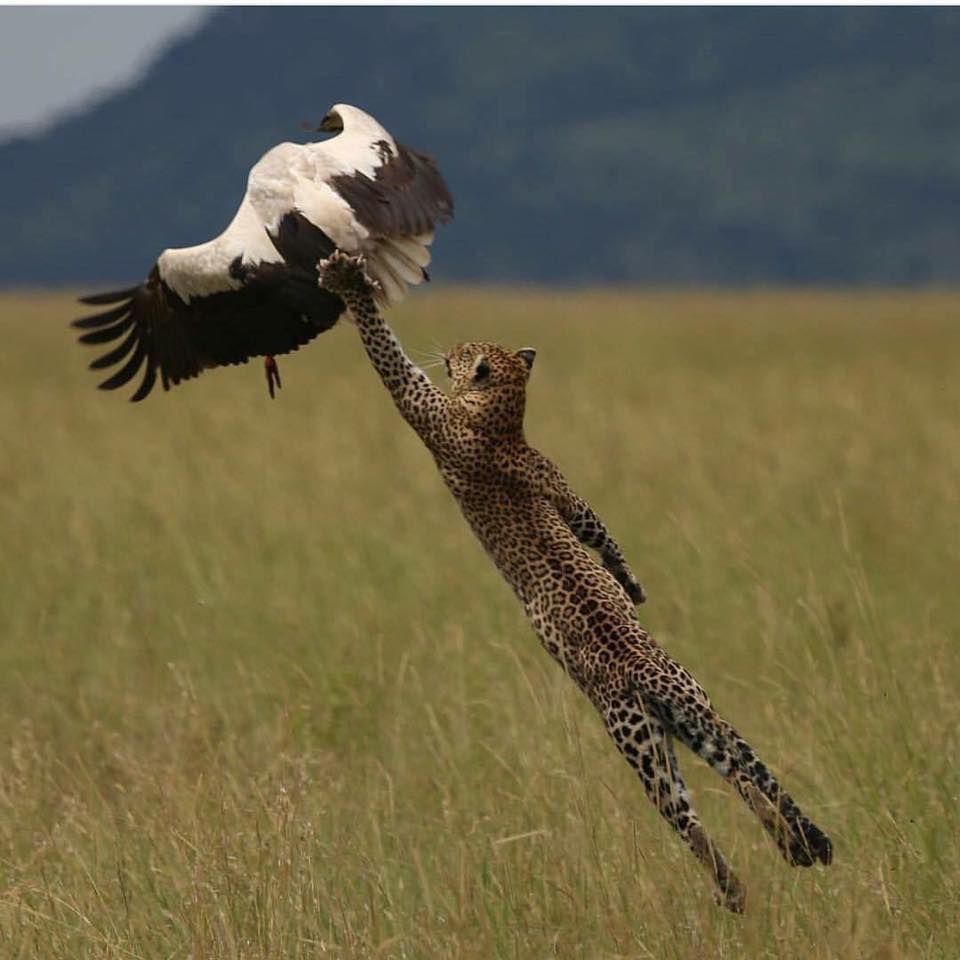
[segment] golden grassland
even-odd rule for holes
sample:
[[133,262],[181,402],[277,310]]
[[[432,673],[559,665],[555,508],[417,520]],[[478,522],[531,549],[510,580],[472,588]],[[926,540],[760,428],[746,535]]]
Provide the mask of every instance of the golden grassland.
[[271,403],[258,365],[214,373],[137,406],[99,391],[65,323],[76,311],[65,295],[0,299],[0,958],[85,958],[871,958],[960,957],[960,377],[960,295],[945,293],[565,293],[435,290],[394,312],[395,327],[411,350],[480,338],[540,348],[530,388],[527,437],[555,460],[611,527],[651,597],[640,619],[700,681],[836,845],[831,869],[790,870],[734,793],[686,751],[680,757],[706,825],[748,886],[747,915],[737,918],[713,906],[708,879],[647,802],[589,705],[541,649],[513,596],[473,539],[425,453],[368,367],[353,329],[344,325],[281,364],[285,388]]

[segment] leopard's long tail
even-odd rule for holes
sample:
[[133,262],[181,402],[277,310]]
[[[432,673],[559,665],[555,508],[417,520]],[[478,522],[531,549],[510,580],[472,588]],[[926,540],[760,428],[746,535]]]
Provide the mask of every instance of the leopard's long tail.
[[740,795],[756,813],[765,827],[776,840],[784,856],[791,865],[808,867],[819,861],[825,865],[832,863],[833,851],[832,842],[822,830],[802,813],[796,804],[736,730],[727,725],[738,760],[737,768],[730,779]]
[[806,817],[749,745],[732,726],[714,714],[714,716],[700,718],[700,729],[693,733],[681,722],[675,732],[676,736],[728,781],[758,817],[766,830],[773,837],[785,859],[790,865],[808,867],[817,862],[830,865],[833,855],[832,842],[822,830]]

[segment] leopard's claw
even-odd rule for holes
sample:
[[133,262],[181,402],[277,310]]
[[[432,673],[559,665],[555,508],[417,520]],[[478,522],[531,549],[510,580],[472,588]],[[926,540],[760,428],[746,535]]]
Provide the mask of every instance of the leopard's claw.
[[334,293],[361,292],[380,292],[381,286],[378,281],[371,277],[367,271],[367,260],[362,254],[351,254],[336,248],[327,259],[320,260],[317,265],[320,286]]

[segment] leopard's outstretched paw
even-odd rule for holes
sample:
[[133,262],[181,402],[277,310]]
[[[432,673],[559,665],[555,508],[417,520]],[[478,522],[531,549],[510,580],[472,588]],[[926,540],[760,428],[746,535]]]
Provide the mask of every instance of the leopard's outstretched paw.
[[369,275],[366,269],[367,264],[365,256],[349,254],[337,248],[328,258],[320,260],[317,265],[320,286],[334,294],[346,294],[352,292],[364,293],[379,292],[380,284]]

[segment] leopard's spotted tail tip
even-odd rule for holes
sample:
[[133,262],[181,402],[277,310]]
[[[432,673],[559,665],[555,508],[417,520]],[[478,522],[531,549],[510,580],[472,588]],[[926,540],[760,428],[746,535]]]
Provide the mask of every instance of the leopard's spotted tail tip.
[[826,866],[831,864],[833,859],[833,845],[828,836],[809,820],[805,819],[798,824],[795,837],[790,845],[790,862],[796,866],[809,867],[819,862]]

